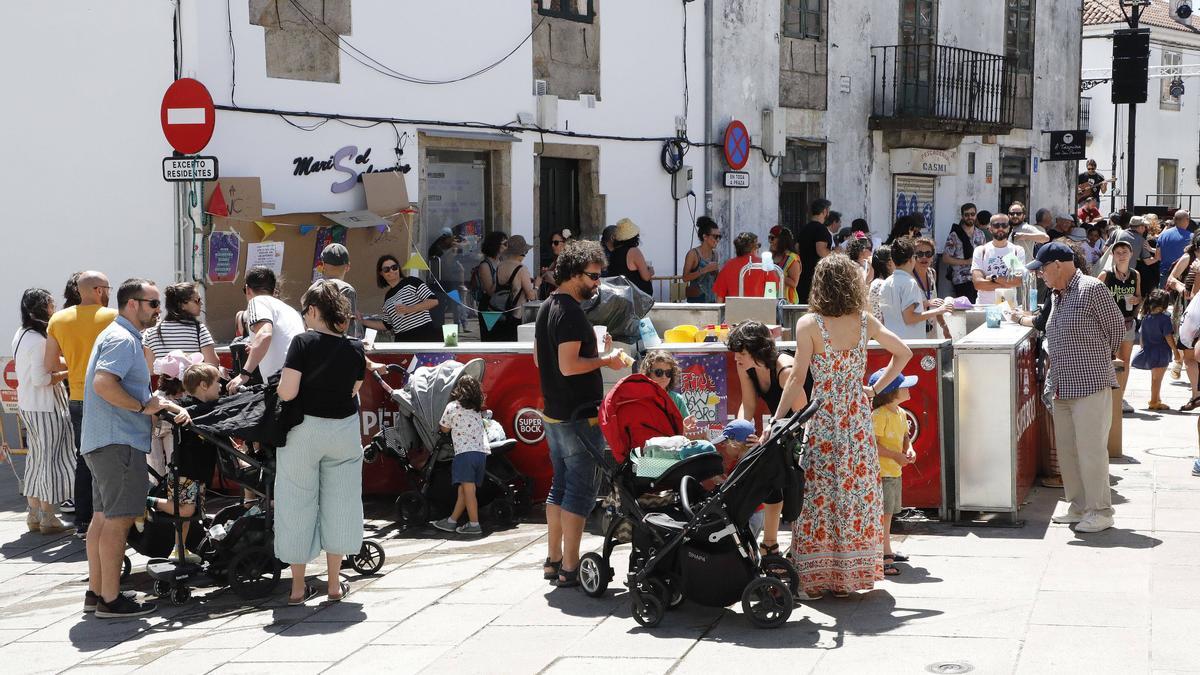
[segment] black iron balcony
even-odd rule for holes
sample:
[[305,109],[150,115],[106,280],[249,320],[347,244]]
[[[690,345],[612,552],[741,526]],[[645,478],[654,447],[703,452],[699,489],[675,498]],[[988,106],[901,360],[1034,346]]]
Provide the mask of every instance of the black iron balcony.
[[883,46],[872,48],[873,80],[871,128],[879,129],[945,131],[972,134],[1005,134],[1013,128],[1014,76],[1010,60],[1004,56],[933,44]]

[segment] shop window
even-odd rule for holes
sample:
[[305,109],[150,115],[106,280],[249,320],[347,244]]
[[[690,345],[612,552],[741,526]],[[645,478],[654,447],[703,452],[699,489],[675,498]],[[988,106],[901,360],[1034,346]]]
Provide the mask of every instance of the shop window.
[[1034,24],[1035,0],[1006,0],[1005,37],[1005,55],[1011,59],[1012,65],[1018,72],[1031,73],[1033,68],[1034,46]]
[[1170,89],[1172,81],[1181,74],[1182,56],[1181,52],[1163,50],[1161,54],[1161,67],[1162,65],[1160,84],[1160,109],[1171,110],[1179,110],[1181,101],[1180,97],[1171,96]]
[[595,16],[594,0],[539,0],[538,11],[540,15],[571,20],[591,24]]
[[822,23],[821,0],[782,0],[782,32],[785,37],[808,39],[820,39],[822,35]]

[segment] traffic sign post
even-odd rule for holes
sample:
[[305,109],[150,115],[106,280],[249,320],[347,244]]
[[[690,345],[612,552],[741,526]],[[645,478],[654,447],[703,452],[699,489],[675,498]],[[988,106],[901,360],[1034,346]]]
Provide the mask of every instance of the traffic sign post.
[[744,124],[738,120],[732,120],[726,128],[723,145],[723,153],[727,164],[733,171],[739,171],[744,168],[749,159],[751,146],[749,133]]
[[187,155],[195,154],[203,150],[213,135],[215,123],[215,110],[211,96],[206,88],[199,81],[189,78],[182,78],[171,84],[164,95],[160,110],[160,121],[165,136],[172,147],[180,153]]

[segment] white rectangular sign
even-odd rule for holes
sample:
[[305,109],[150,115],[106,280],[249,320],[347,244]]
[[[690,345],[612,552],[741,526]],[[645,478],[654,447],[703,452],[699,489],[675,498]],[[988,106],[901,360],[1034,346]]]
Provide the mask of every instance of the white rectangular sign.
[[194,157],[168,157],[163,159],[163,179],[171,182],[192,181],[210,181],[218,179],[218,162],[216,157],[208,156],[198,156]]
[[750,184],[749,172],[739,171],[726,171],[724,174],[724,186],[731,188],[748,188]]

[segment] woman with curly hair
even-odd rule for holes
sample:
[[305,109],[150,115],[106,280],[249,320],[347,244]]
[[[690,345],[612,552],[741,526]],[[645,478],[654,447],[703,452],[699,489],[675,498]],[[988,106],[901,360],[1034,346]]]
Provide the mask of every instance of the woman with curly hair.
[[[816,267],[810,298],[810,312],[798,321],[795,330],[797,349],[792,372],[781,397],[780,414],[804,408],[808,403],[803,384],[810,370],[813,378],[812,397],[820,402],[820,408],[808,424],[807,444],[802,463],[805,479],[804,502],[799,518],[793,523],[792,559],[801,579],[797,595],[802,599],[817,599],[824,590],[841,597],[855,591],[872,589],[875,582],[882,579],[884,565],[881,520],[882,482],[872,423],[872,399],[898,377],[913,352],[866,309],[866,291],[859,266],[843,255],[823,258]],[[864,385],[868,340],[874,339],[893,355],[883,375],[874,386]]]

